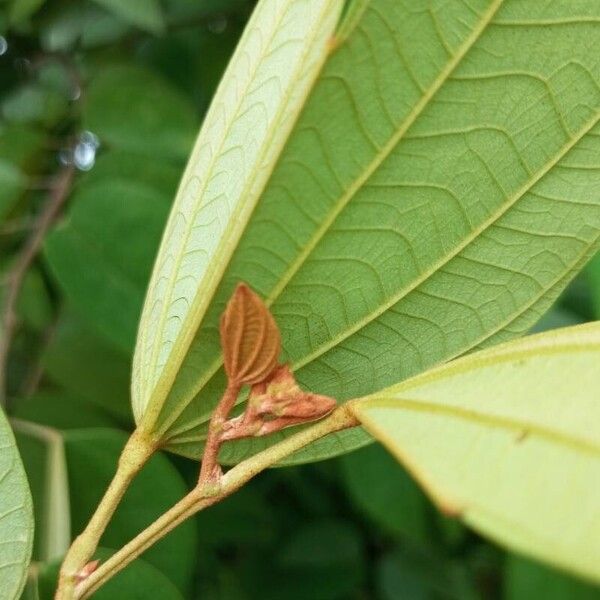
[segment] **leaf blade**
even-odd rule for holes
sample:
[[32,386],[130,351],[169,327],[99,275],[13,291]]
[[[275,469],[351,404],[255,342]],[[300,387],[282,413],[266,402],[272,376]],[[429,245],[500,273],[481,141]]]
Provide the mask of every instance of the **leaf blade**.
[[600,352],[600,323],[594,323],[541,334],[466,357],[357,402],[356,413],[363,425],[403,463],[442,509],[457,516],[479,531],[516,550],[593,579],[600,580],[598,565],[600,518],[597,511],[598,498],[594,483],[600,473],[600,451],[598,425],[600,380],[596,366]]
[[10,600],[18,598],[24,586],[33,543],[33,519],[32,504],[28,484],[13,434],[2,411],[0,411],[0,468],[0,567],[2,574],[0,581],[0,591],[3,597]]
[[[216,324],[225,302],[238,281],[245,281],[266,298],[282,332],[284,352],[303,388],[343,400],[362,396],[476,348],[521,335],[536,321],[600,243],[600,200],[597,190],[597,120],[600,115],[599,72],[588,60],[600,45],[597,4],[585,1],[576,6],[536,5],[530,14],[515,0],[479,0],[470,6],[420,1],[408,7],[391,0],[356,3],[358,20],[326,64],[229,265],[157,419],[155,429],[173,450],[197,457],[201,453],[207,418],[224,384]],[[305,461],[331,456],[369,442],[368,436],[345,432],[314,444],[290,460]],[[225,446],[223,460],[232,463],[262,448],[269,440]]]
[[[338,0],[326,3],[291,0],[263,0],[255,10],[213,101],[187,167],[163,240],[144,308],[134,360],[133,385],[133,402],[136,418],[153,422],[173,381],[220,276],[254,206],[324,57],[328,40],[336,23],[342,3]],[[212,239],[194,239],[193,226],[210,230]],[[191,261],[185,255],[190,254],[213,260]],[[251,151],[255,157],[248,162],[243,153]],[[214,212],[214,202],[222,212],[219,216]],[[232,159],[230,155],[241,151],[242,156]],[[270,87],[275,82],[275,94]]]

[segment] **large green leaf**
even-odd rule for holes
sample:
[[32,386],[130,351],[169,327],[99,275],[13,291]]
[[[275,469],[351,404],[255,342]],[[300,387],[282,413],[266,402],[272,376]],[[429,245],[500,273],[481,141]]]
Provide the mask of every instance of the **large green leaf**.
[[[231,213],[216,204],[211,229],[200,228],[193,247],[176,254],[163,247],[146,305],[147,313],[140,330],[134,392],[137,420],[169,442],[171,450],[198,457],[209,415],[224,386],[217,326],[224,303],[239,280],[248,282],[267,299],[282,330],[285,354],[305,387],[344,400],[365,395],[471,350],[522,334],[535,322],[598,245],[600,226],[600,176],[598,169],[600,102],[600,5],[594,0],[571,2],[523,2],[519,0],[474,0],[470,2],[374,0],[357,5],[341,28],[342,36],[322,72],[252,216],[237,214],[235,234],[223,224]],[[329,456],[366,443],[369,438],[358,430],[326,437],[292,459],[297,461]],[[222,459],[234,463],[281,436],[225,446]],[[183,231],[183,217],[174,212],[167,240]],[[215,294],[215,281],[229,264]],[[223,186],[223,178],[212,181],[220,190]],[[201,309],[190,300],[201,296]],[[237,172],[226,166],[229,179]]]
[[600,596],[600,589],[579,580],[519,557],[510,556],[507,562],[505,571],[504,600],[527,600],[539,598],[545,600],[598,600]]
[[261,0],[254,11],[210,108],[183,177],[156,262],[141,320],[134,362],[132,394],[136,418],[151,427],[156,419],[231,255],[254,208],[326,53],[327,44],[335,26],[343,1],[322,2],[317,0]]
[[75,203],[69,218],[49,235],[45,243],[45,254],[54,275],[72,304],[91,327],[104,338],[128,353],[132,350],[146,284],[168,210],[168,202],[165,196],[155,189],[118,177],[96,181],[82,187],[75,196]]
[[409,475],[398,468],[397,463],[381,446],[375,444],[343,457],[341,464],[346,490],[356,506],[385,531],[410,541],[426,545],[431,539],[428,520],[428,504],[422,492]]
[[93,79],[86,96],[83,114],[84,125],[95,133],[111,148],[149,156],[156,161],[160,157],[171,159],[185,159],[193,142],[193,134],[197,121],[194,109],[188,98],[154,72],[129,65],[121,66],[104,67]]
[[153,33],[161,33],[164,28],[164,20],[159,0],[129,0],[125,3],[120,0],[93,0],[98,4],[104,7],[125,21]]
[[365,577],[362,541],[360,533],[352,524],[340,519],[320,519],[299,527],[281,546],[277,555],[277,563],[270,568],[273,573],[273,584],[263,595],[268,600],[277,600],[282,597],[291,600],[302,600],[309,598],[335,599],[356,596],[361,583]]
[[[66,309],[57,322],[55,334],[46,348],[42,358],[46,373],[49,378],[86,406],[93,405],[105,413],[109,414],[120,424],[130,424],[131,414],[128,404],[129,390],[130,362],[127,356],[102,341],[70,311]],[[26,405],[17,407],[17,412],[27,411]],[[54,418],[58,417],[59,409],[54,409]],[[43,413],[36,412],[38,419]]]
[[0,411],[0,598],[8,600],[16,600],[24,586],[33,543],[33,511],[30,493],[26,477],[13,434],[1,410]]
[[19,196],[26,187],[26,179],[24,175],[18,168],[18,167],[10,162],[0,159],[0,222],[3,221],[7,213],[9,213]]
[[472,355],[431,371],[357,402],[356,413],[363,425],[395,455],[425,488],[441,508],[460,517],[468,524],[511,548],[600,581],[600,372],[600,322],[540,334]]

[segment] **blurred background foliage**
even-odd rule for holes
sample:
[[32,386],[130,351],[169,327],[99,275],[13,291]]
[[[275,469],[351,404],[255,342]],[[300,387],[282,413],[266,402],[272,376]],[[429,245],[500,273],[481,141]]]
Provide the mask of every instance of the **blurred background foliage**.
[[[1,396],[14,426],[32,487],[37,527],[34,558],[25,598],[51,599],[58,562],[73,535],[83,527],[105,488],[132,423],[128,395],[130,364],[139,313],[149,273],[172,198],[202,117],[252,7],[252,0],[0,0],[0,342]],[[100,599],[370,599],[423,599],[586,600],[600,597],[599,589],[505,552],[438,513],[401,468],[375,444],[348,456],[318,464],[267,472],[231,498],[180,527],[96,595]],[[198,465],[180,457],[157,455],[130,489],[104,537],[102,556],[108,555],[177,500],[196,479]],[[600,318],[600,258],[595,259],[536,328],[540,330]]]

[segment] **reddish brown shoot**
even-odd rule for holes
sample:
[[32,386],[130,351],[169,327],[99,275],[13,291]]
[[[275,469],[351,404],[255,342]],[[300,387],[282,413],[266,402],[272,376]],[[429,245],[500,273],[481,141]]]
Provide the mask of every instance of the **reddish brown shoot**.
[[[330,413],[335,407],[336,403],[334,399],[302,390],[298,385],[289,366],[277,363],[281,348],[279,330],[271,313],[259,296],[245,284],[241,283],[237,287],[221,318],[220,333],[228,384],[225,392],[211,418],[200,473],[199,484],[218,484],[222,473],[218,460],[219,447],[223,441],[267,435],[287,427],[319,419]],[[251,386],[245,413],[235,418],[228,417],[244,384]]]

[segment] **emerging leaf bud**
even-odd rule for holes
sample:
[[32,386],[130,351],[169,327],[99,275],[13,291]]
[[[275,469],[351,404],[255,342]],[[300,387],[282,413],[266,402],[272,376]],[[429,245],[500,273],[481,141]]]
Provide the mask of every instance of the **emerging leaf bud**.
[[326,396],[304,391],[299,387],[288,365],[280,365],[271,375],[268,379],[253,386],[250,394],[249,403],[253,412],[264,419],[279,420],[280,428],[294,424],[322,418],[334,409],[337,402],[332,398]]
[[75,576],[75,580],[77,584],[78,584],[84,581],[96,570],[100,563],[100,560],[94,560],[87,563]]
[[246,284],[240,283],[229,301],[221,318],[220,327],[221,342],[224,356],[224,368],[231,383],[252,385],[265,380],[276,367],[281,347],[279,330],[271,313],[259,296]]

